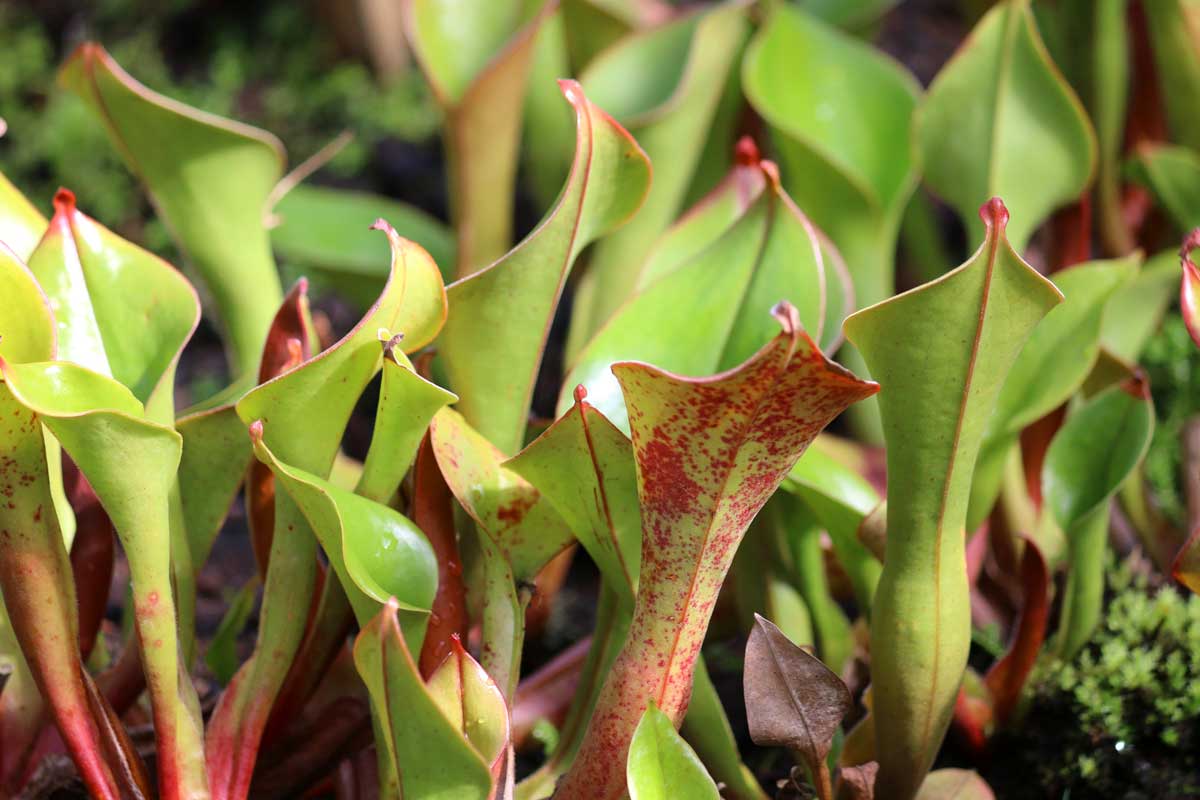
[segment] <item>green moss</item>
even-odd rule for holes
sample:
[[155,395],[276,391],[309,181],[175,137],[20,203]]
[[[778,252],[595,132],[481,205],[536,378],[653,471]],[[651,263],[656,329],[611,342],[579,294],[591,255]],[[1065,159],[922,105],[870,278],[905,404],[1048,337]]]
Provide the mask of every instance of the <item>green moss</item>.
[[415,70],[386,87],[377,83],[366,65],[341,54],[332,34],[309,4],[275,0],[252,4],[213,5],[192,0],[147,4],[123,0],[100,0],[63,16],[19,4],[0,4],[0,52],[4,52],[5,69],[0,71],[0,110],[8,124],[8,134],[0,140],[0,170],[47,215],[55,188],[62,184],[75,190],[84,209],[103,223],[165,255],[170,255],[169,236],[154,218],[149,205],[93,117],[75,97],[56,88],[57,67],[77,42],[89,37],[101,41],[136,78],[157,91],[216,114],[233,117],[276,133],[286,144],[293,164],[307,157],[345,129],[353,130],[357,137],[327,168],[336,175],[352,176],[366,169],[375,145],[386,136],[413,141],[432,137],[439,118],[423,81]]
[[1200,597],[1183,595],[1171,587],[1149,591],[1143,578],[1134,578],[1126,568],[1110,569],[1111,598],[1103,625],[1076,658],[1069,662],[1053,661],[1042,665],[1031,681],[1028,712],[1021,725],[998,738],[999,772],[1036,777],[1047,793],[1030,796],[1085,798],[1151,798],[1200,796]]

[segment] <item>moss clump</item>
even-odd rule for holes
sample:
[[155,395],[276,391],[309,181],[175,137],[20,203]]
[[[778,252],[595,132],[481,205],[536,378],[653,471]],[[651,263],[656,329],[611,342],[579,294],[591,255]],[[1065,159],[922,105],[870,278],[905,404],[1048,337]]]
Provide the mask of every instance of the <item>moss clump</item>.
[[[1102,627],[1074,660],[1047,662],[1032,679],[1027,714],[1018,727],[997,737],[997,757],[991,777],[998,787],[1011,784],[1012,792],[1000,792],[999,797],[1098,798],[1137,800],[1144,798],[1200,798],[1200,596],[1184,596],[1172,588],[1149,591],[1143,578],[1134,578],[1126,568],[1110,570],[1111,598]],[[1030,795],[1030,785],[1040,786],[1041,791]]]

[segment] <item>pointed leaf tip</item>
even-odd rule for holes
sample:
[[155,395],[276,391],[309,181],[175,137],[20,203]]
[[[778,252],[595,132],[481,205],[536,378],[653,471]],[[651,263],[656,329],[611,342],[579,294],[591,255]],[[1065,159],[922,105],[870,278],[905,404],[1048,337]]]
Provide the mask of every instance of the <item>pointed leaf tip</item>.
[[[392,335],[385,339],[381,339],[381,343],[383,348],[384,356],[388,358],[395,359],[394,353],[399,347],[405,337],[404,333],[400,332]],[[385,330],[380,333],[387,333]]]
[[735,161],[738,166],[757,166],[761,159],[760,151],[756,143],[752,137],[748,136],[743,136],[737,143],[735,149]]
[[256,445],[262,442],[264,429],[262,420],[260,419],[251,423],[248,429],[249,434],[252,441]]
[[1135,398],[1149,402],[1151,399],[1149,381],[1144,371],[1140,367],[1135,367],[1129,377],[1122,381],[1119,385],[1120,389]]
[[583,90],[578,81],[571,79],[558,79],[558,85],[565,98],[573,105],[577,105],[581,103],[585,97]]
[[1009,211],[1000,197],[994,197],[982,204],[979,210],[980,218],[990,230],[994,230],[998,233],[1003,232],[1009,220]]
[[76,208],[76,196],[72,191],[61,186],[56,192],[53,201],[54,210],[58,214],[71,214],[75,212]]
[[783,300],[778,303],[772,308],[770,313],[780,324],[783,330],[783,333],[789,336],[794,336],[798,331],[803,330],[798,311],[790,302]]
[[369,227],[368,229],[382,231],[390,237],[396,234],[393,228],[387,221],[382,218],[377,218]]

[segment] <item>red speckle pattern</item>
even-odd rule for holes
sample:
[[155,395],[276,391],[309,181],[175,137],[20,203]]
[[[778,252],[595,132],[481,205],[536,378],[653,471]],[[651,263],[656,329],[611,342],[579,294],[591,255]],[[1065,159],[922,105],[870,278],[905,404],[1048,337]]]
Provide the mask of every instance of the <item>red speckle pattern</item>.
[[675,723],[681,722],[689,700],[694,666],[720,588],[746,528],[815,436],[847,406],[878,391],[878,385],[860,380],[825,357],[800,327],[791,308],[778,309],[785,331],[743,366],[706,381],[676,377],[644,364],[618,364],[613,367],[625,395],[637,463],[643,519],[641,587],[629,637],[606,682],[582,749],[554,797],[615,800],[625,793],[625,763],[629,742],[644,710],[652,699]]

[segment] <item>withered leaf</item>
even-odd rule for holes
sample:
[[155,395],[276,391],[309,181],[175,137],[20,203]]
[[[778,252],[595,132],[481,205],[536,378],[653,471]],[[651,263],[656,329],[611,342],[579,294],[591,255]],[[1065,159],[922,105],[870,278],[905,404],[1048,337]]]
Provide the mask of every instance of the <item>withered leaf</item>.
[[750,734],[755,743],[765,746],[784,746],[797,750],[814,773],[828,754],[833,738],[843,718],[852,706],[852,698],[844,682],[818,659],[791,642],[772,622],[756,614],[745,653],[744,694]]

